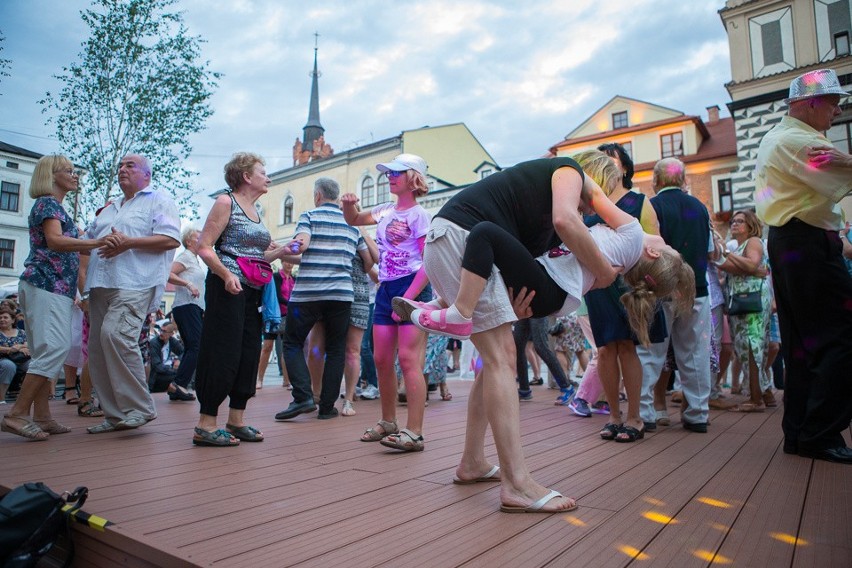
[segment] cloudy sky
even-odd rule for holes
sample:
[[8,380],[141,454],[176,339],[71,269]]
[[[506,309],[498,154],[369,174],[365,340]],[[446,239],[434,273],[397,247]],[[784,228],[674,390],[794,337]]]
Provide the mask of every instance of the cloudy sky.
[[[193,137],[189,167],[199,173],[195,183],[200,194],[223,186],[221,167],[235,150],[252,150],[266,157],[269,172],[292,166],[292,147],[307,119],[315,31],[319,33],[321,121],[326,130],[326,141],[338,152],[427,125],[464,122],[502,167],[539,156],[615,95],[623,95],[706,117],[705,106],[720,105],[724,117],[729,96],[723,86],[731,77],[726,33],[718,14],[725,0],[329,0],[319,3],[289,0],[178,0],[177,9],[183,11],[190,32],[207,40],[202,53],[223,76],[211,103],[215,113],[203,132]],[[5,37],[0,58],[12,59],[11,76],[0,79],[0,140],[43,153],[58,151],[58,143],[37,102],[47,90],[58,91],[53,75],[77,58],[88,32],[78,13],[89,6],[88,0],[0,0],[0,31]]]

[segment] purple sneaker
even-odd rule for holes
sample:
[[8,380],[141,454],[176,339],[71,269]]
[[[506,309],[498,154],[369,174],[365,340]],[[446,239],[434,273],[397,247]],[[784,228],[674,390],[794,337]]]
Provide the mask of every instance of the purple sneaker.
[[595,414],[599,414],[610,415],[610,407],[608,403],[604,401],[601,401],[594,404],[591,408],[591,412]]
[[582,417],[591,417],[592,412],[587,402],[581,398],[575,397],[568,405],[571,411],[575,414]]

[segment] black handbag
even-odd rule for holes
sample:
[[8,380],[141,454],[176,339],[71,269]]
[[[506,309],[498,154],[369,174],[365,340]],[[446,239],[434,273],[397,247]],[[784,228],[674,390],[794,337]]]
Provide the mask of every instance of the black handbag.
[[41,482],[24,484],[12,490],[0,500],[0,562],[4,568],[25,568],[35,566],[41,558],[47,554],[62,535],[68,539],[65,562],[61,565],[68,568],[73,560],[74,549],[68,525],[68,516],[76,512],[85,502],[89,489],[80,486],[71,494],[58,495]]
[[728,315],[746,315],[755,313],[759,313],[763,311],[762,293],[764,279],[761,279],[761,285],[758,290],[749,292],[737,292],[729,291],[728,297],[727,310]]

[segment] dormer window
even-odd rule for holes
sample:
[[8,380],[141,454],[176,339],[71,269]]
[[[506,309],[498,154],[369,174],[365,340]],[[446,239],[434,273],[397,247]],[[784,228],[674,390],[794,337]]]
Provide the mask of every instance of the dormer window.
[[613,130],[628,127],[628,118],[627,111],[620,112],[612,113],[612,124]]

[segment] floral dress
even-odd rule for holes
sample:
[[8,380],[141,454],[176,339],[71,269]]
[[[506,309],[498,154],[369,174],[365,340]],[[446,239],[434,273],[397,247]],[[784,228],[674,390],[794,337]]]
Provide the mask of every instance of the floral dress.
[[[771,387],[771,379],[764,369],[764,364],[768,342],[771,302],[771,292],[770,287],[763,277],[751,276],[744,276],[728,274],[728,284],[733,293],[750,292],[761,290],[762,311],[758,313],[739,315],[729,315],[729,322],[735,355],[743,366],[744,370],[748,370],[749,352],[752,353],[758,368],[761,391],[765,391]],[[743,255],[748,241],[746,239],[736,250],[736,254]],[[766,253],[764,248],[762,266],[766,265]]]
[[572,355],[587,348],[587,344],[576,313],[573,313],[556,319],[563,323],[563,333],[555,338],[554,350]]

